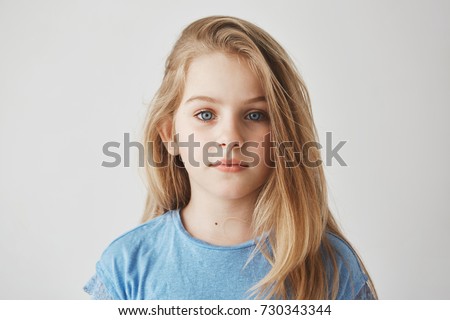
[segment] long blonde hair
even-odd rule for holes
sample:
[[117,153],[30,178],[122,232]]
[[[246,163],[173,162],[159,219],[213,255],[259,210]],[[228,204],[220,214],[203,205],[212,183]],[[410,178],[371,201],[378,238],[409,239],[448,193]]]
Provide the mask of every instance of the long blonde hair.
[[[145,164],[148,193],[142,223],[165,212],[186,206],[190,199],[189,177],[178,155],[172,155],[167,151],[158,130],[167,120],[172,122],[184,90],[185,77],[190,63],[196,56],[214,52],[233,53],[245,58],[261,81],[268,102],[271,136],[275,144],[290,141],[290,148],[285,150],[284,156],[296,160],[299,165],[287,168],[279,162],[260,192],[255,205],[252,223],[255,239],[258,235],[269,234],[270,250],[262,240],[257,243],[257,247],[273,266],[266,276],[251,289],[256,298],[297,299],[333,299],[337,296],[339,284],[336,255],[325,233],[331,232],[346,242],[328,207],[326,183],[322,165],[305,165],[304,158],[316,163],[321,159],[319,150],[315,148],[303,149],[304,144],[318,141],[312,114],[310,100],[307,89],[293,62],[283,48],[266,32],[253,24],[241,19],[225,16],[212,16],[195,21],[183,30],[166,62],[164,78],[150,105],[144,128]],[[333,270],[331,281],[327,273],[324,254],[330,259]],[[369,276],[369,285],[376,298],[376,292]],[[363,263],[358,257],[364,272],[368,275]],[[271,148],[275,153],[279,148]],[[271,159],[280,159],[277,155]]]

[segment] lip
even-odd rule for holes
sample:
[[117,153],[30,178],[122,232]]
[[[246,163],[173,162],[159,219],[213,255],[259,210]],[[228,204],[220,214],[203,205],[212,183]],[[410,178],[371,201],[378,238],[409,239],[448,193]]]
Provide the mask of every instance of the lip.
[[247,168],[249,166],[244,163],[240,161],[234,159],[230,160],[220,159],[216,165],[211,165],[211,167],[213,167],[223,172],[239,172]]

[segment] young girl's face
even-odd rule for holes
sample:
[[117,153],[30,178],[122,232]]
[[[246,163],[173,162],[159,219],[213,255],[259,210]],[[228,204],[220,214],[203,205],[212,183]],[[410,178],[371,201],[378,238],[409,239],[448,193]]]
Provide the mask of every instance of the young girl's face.
[[[180,105],[175,115],[175,133],[178,134],[179,151],[190,179],[192,194],[209,195],[223,199],[256,198],[258,189],[267,179],[271,171],[268,143],[270,139],[270,122],[268,116],[268,106],[259,80],[247,64],[245,59],[236,55],[226,55],[218,52],[197,57],[191,63],[187,74],[184,92]],[[228,162],[237,163],[241,161],[246,165],[238,166],[213,165],[224,159]]]

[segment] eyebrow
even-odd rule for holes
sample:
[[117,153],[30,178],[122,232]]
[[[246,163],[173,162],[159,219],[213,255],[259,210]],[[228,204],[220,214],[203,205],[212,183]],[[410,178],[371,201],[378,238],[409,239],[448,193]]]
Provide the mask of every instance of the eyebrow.
[[[205,96],[193,96],[186,101],[185,104],[196,100],[219,104],[221,103],[221,101],[211,97]],[[266,97],[264,96],[259,96],[254,98],[253,98],[243,101],[243,104],[248,104],[262,101],[266,101]]]

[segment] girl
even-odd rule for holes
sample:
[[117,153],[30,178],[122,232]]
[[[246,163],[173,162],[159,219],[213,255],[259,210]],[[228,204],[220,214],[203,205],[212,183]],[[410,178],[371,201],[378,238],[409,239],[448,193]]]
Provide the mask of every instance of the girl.
[[150,106],[145,126],[146,172],[148,183],[148,196],[142,224],[115,240],[104,252],[96,267],[96,273],[86,285],[84,290],[97,299],[377,299],[374,286],[362,262],[338,227],[328,207],[326,184],[319,151],[312,147],[317,138],[308,92],[292,61],[282,47],[265,31],[244,20],[223,16],[212,16],[195,21],[183,31],[167,60],[163,81]]

